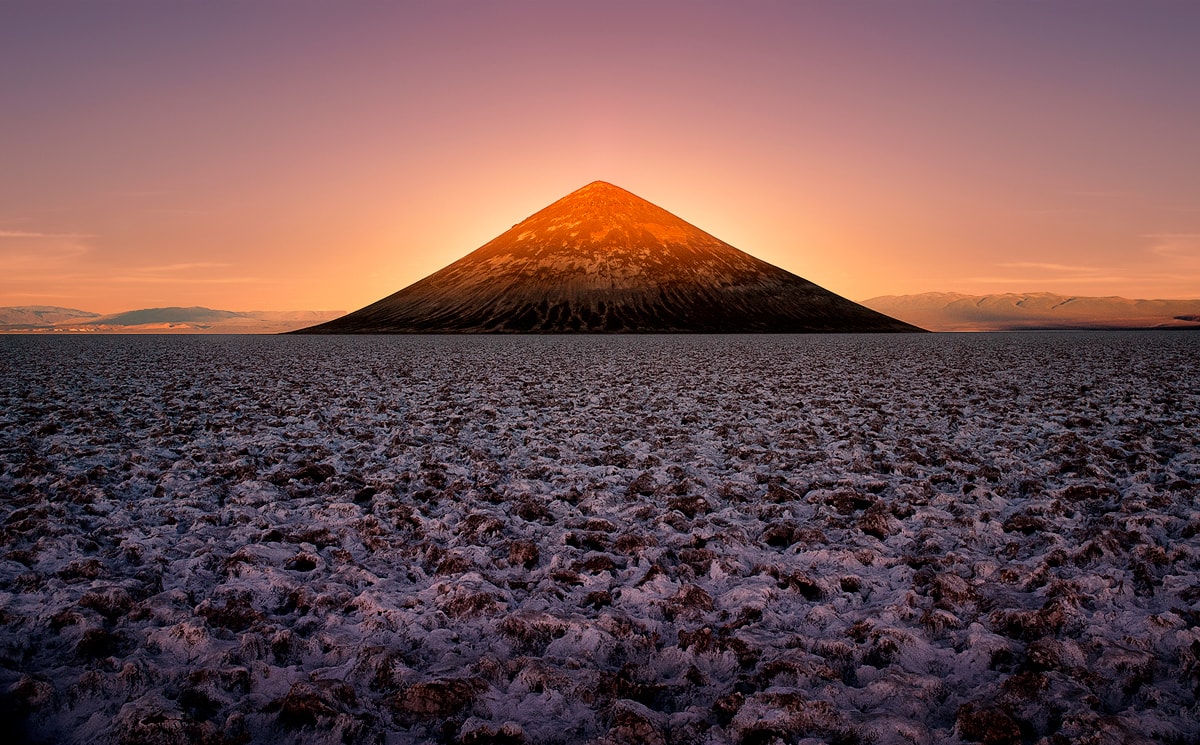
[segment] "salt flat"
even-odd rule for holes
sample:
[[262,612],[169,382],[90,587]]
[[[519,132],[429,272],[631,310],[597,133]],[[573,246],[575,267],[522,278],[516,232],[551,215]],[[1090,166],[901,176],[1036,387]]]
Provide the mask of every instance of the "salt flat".
[[0,688],[8,730],[45,742],[878,743],[1186,743],[1200,738],[1200,393],[1200,333],[1111,332],[926,336],[317,337],[0,337]]

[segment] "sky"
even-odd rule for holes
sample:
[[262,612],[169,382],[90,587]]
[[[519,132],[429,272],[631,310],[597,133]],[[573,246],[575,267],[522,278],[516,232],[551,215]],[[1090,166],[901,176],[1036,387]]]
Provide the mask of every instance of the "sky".
[[592,2],[315,0],[0,0],[0,305],[56,305],[104,313],[147,307],[200,305],[231,310],[356,309],[406,286],[466,254],[553,201],[596,179],[622,186],[741,249],[853,299],[931,291],[1029,292],[1157,298],[1200,298],[1200,3],[1193,0],[797,0]]

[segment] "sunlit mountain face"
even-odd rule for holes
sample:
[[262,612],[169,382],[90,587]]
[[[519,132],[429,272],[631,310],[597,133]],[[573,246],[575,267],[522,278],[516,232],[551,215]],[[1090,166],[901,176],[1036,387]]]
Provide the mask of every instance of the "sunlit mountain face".
[[308,333],[558,333],[685,332],[718,333],[775,332],[912,332],[920,329],[849,301],[809,281],[737,249],[663,209],[612,184],[596,181],[551,204],[460,260],[390,296],[342,318],[303,330]]

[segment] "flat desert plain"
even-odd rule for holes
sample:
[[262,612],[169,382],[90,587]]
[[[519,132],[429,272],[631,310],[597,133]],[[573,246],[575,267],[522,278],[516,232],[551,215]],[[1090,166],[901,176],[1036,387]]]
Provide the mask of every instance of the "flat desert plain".
[[18,741],[96,743],[961,743],[1195,743],[1200,736],[1200,386],[1200,334],[1179,331],[900,336],[297,337],[7,337],[0,340],[0,723]]

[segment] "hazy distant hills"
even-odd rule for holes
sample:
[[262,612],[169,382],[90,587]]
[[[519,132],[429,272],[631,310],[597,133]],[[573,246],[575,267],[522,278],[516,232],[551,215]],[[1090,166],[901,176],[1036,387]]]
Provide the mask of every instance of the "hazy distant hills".
[[[1200,300],[1147,300],[1116,297],[1082,297],[1043,293],[968,295],[956,293],[927,293],[912,295],[882,296],[863,301],[862,306],[932,331],[994,331],[1062,329],[1200,328]],[[286,333],[344,317],[343,311],[230,311],[196,307],[174,307],[142,309],[104,315],[78,309],[49,306],[0,307],[0,333]]]
[[0,332],[21,333],[283,333],[341,316],[344,311],[251,311],[239,312],[198,307],[173,307],[142,309],[104,315],[80,310],[47,306],[20,306],[16,307],[0,307]]
[[1067,296],[1050,293],[1012,293],[981,295],[967,295],[956,293],[922,293],[924,294],[879,296],[861,302],[867,307],[933,331],[989,331],[1045,329],[1099,329],[1200,327],[1200,300],[1147,300],[1116,297],[1091,297]]
[[701,333],[806,332],[911,332],[920,330],[836,295],[807,280],[741,251],[653,204],[612,184],[596,181],[568,195],[521,222],[488,243],[432,275],[346,317],[308,329],[301,333],[590,333],[697,332]]
[[48,306],[15,306],[13,307],[0,307],[0,328],[8,326],[48,326],[59,322],[73,319],[96,318],[99,314],[76,309]]

